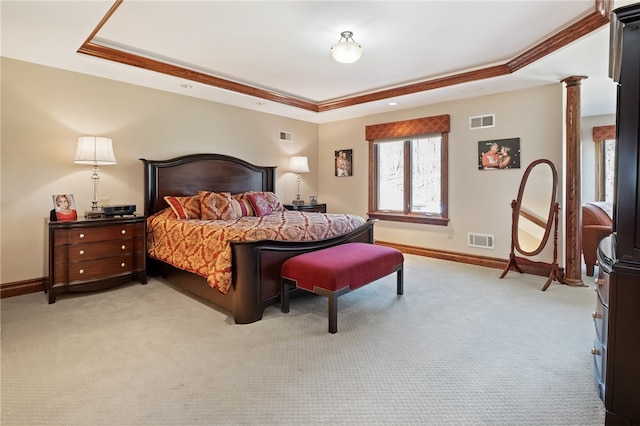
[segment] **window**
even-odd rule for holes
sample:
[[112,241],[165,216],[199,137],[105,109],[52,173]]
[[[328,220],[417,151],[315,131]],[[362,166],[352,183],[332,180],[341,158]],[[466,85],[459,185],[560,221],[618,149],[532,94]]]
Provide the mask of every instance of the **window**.
[[603,143],[603,159],[604,163],[602,181],[603,179],[604,197],[603,196],[604,201],[613,202],[614,186],[615,164],[615,160],[616,140],[605,140]]
[[616,139],[615,141],[615,126],[602,126],[593,128],[593,139],[596,144],[596,200],[612,202],[614,195],[615,165]]
[[370,126],[366,127],[367,139],[370,144],[370,166],[369,217],[384,220],[435,224],[447,226],[448,220],[447,150],[449,126],[449,115],[439,116]]

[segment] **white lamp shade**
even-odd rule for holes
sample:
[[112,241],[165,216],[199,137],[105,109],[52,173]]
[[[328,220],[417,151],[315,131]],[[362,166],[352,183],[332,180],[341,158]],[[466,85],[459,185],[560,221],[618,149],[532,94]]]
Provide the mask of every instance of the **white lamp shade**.
[[333,59],[341,63],[352,63],[357,61],[360,57],[362,53],[362,47],[359,43],[346,41],[342,41],[332,46],[331,50]]
[[298,173],[305,173],[310,171],[308,165],[307,157],[303,156],[295,156],[290,158],[290,171]]
[[77,164],[102,165],[109,165],[116,164],[116,160],[112,144],[112,139],[104,137],[88,136],[82,136],[78,138],[78,143],[74,161]]

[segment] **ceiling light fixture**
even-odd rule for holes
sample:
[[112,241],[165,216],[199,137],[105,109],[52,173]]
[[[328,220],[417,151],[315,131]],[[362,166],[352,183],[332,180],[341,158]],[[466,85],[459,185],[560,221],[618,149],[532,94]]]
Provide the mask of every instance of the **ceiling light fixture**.
[[333,45],[331,48],[333,59],[341,63],[352,63],[357,61],[360,57],[362,53],[362,46],[353,40],[353,33],[350,31],[343,31],[337,44]]

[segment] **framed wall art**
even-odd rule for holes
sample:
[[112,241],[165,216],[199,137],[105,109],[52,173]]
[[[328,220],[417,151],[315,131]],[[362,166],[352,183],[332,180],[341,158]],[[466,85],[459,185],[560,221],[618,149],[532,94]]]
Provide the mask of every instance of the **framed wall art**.
[[508,139],[504,139],[481,141],[478,142],[478,166],[479,170],[498,170],[505,169],[520,168],[520,138],[512,138]]
[[334,159],[335,165],[335,176],[340,177],[352,176],[352,163],[353,157],[352,149],[346,149],[342,150],[335,151]]

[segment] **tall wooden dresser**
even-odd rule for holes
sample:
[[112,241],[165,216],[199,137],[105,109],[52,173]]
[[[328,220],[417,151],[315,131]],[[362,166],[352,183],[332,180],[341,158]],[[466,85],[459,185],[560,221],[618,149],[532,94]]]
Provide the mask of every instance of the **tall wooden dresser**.
[[602,241],[598,250],[599,272],[597,291],[598,297],[597,308],[594,317],[597,333],[596,344],[593,350],[596,375],[606,410],[605,424],[611,426],[640,426],[640,3],[613,10],[611,24],[611,64],[612,76],[618,84],[618,100],[616,120],[616,136],[617,144],[613,234]]

